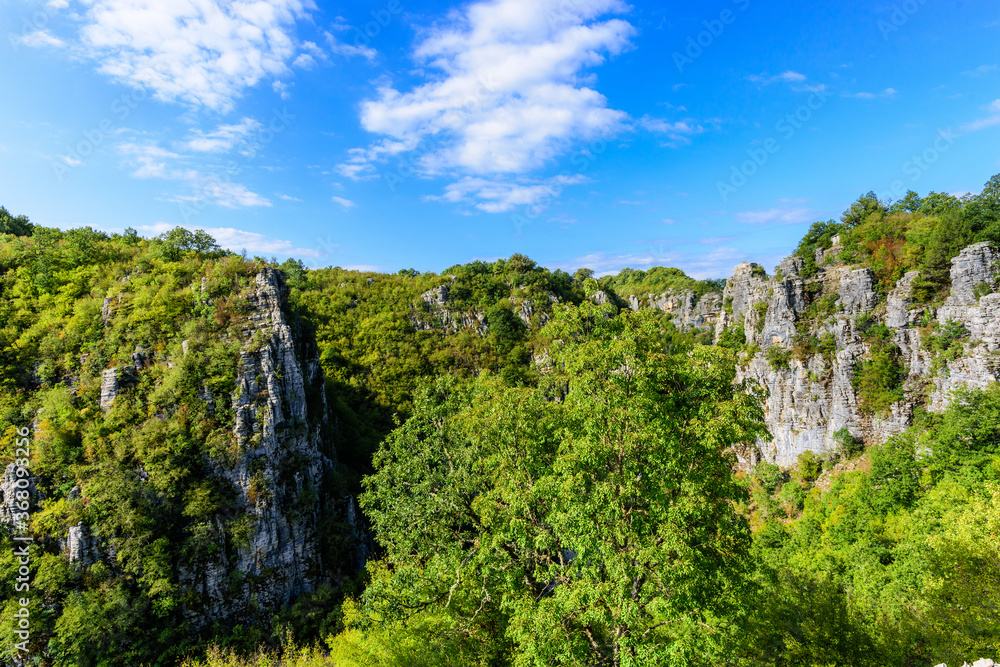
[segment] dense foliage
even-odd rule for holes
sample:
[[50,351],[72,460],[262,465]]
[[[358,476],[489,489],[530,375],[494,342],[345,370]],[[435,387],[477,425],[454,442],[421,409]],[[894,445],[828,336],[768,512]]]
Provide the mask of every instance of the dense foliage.
[[[321,492],[331,498],[358,493],[379,549],[362,574],[334,576],[272,617],[196,630],[185,615],[180,568],[218,547],[216,526],[234,543],[245,537],[245,523],[231,511],[232,490],[216,483],[205,463],[234,456],[232,386],[248,314],[246,290],[257,270],[277,262],[228,254],[205,233],[176,229],[154,239],[82,229],[50,230],[0,208],[0,451],[12,461],[18,428],[34,428],[33,470],[42,499],[32,517],[33,648],[47,666],[178,665],[193,667],[458,665],[925,665],[1000,654],[1000,389],[964,393],[941,415],[920,412],[918,425],[882,445],[865,447],[845,430],[836,436],[841,450],[823,458],[807,451],[790,470],[763,462],[739,473],[735,461],[764,430],[761,396],[753,386],[734,383],[737,366],[761,351],[745,341],[762,330],[767,305],[722,331],[716,346],[675,327],[666,313],[624,308],[628,295],[721,292],[723,281],[699,281],[662,266],[595,279],[593,271],[548,271],[524,256],[454,266],[439,274],[402,271],[394,275],[280,264],[290,291],[290,317],[298,332],[316,339],[325,376],[337,474]],[[913,298],[930,309],[949,293],[949,260],[972,241],[1000,242],[1000,175],[977,196],[909,195],[895,203],[864,194],[838,221],[815,223],[794,253],[804,261],[809,303],[790,347],[770,346],[763,358],[777,370],[818,354],[830,366],[837,340],[820,329],[840,312],[836,292],[815,277],[826,260],[873,268],[883,297],[906,271],[920,271]],[[911,389],[891,331],[866,315],[851,321],[867,347],[852,379],[864,412],[882,416]],[[969,333],[959,323],[926,320],[920,330],[934,370],[962,353]],[[0,634],[12,636],[17,564],[8,526],[0,534]],[[90,566],[66,563],[60,542],[81,521],[103,537],[111,555]],[[106,413],[98,405],[102,370],[132,366],[142,370],[123,378],[122,393]],[[322,521],[329,537],[344,527],[337,516]]]

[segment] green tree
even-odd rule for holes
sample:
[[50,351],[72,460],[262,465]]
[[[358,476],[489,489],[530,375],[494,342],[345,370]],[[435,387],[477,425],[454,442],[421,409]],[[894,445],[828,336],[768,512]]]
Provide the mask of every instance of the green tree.
[[0,234],[10,234],[16,236],[29,236],[32,234],[34,227],[25,215],[13,217],[5,207],[0,206]]
[[[424,389],[411,419],[393,434],[376,457],[376,473],[368,479],[362,502],[386,551],[387,576],[374,582],[365,595],[372,618],[394,618],[409,610],[447,607],[482,624],[496,624],[496,651],[506,646],[515,664],[534,665],[595,661],[613,665],[688,664],[697,651],[708,651],[719,638],[698,629],[719,624],[742,581],[749,541],[748,524],[736,514],[732,501],[745,493],[730,474],[735,449],[765,434],[758,394],[734,384],[735,362],[731,353],[710,347],[675,356],[664,351],[665,331],[663,319],[648,311],[604,319],[599,308],[586,306],[563,310],[549,329],[556,371],[539,389],[510,389],[486,376],[463,388],[448,380]],[[547,397],[565,394],[557,403]]]

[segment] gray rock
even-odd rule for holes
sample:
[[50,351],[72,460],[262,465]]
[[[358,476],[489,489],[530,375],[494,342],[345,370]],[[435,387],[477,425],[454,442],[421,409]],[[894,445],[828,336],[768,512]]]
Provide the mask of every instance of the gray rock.
[[590,297],[593,302],[597,305],[604,305],[608,304],[612,302],[608,294],[602,290],[597,290]]
[[6,466],[0,488],[0,522],[10,525],[14,525],[14,515],[24,512],[23,508],[17,506],[17,502],[24,502],[17,497],[18,492],[28,492],[29,514],[34,508],[34,504],[38,498],[36,483],[36,478],[32,476],[22,477],[17,476],[18,466],[12,462]]
[[920,318],[920,311],[910,311],[912,288],[913,281],[920,275],[918,271],[909,271],[897,283],[895,287],[889,294],[887,298],[887,308],[885,320],[886,326],[892,329],[903,329],[911,326]]
[[[320,490],[324,475],[335,463],[325,455],[321,432],[326,418],[325,384],[315,345],[295,338],[284,312],[287,294],[279,275],[269,267],[257,275],[248,300],[251,306],[250,326],[244,333],[246,342],[239,360],[233,404],[237,456],[231,461],[212,460],[213,473],[236,489],[235,515],[249,521],[249,531],[238,544],[226,539],[225,526],[216,519],[212,529],[224,547],[213,556],[181,569],[180,582],[199,603],[185,606],[184,615],[199,627],[217,618],[250,618],[257,609],[272,609],[288,604],[297,594],[314,589],[323,567],[319,551],[318,502],[302,502]],[[234,572],[255,583],[233,591],[229,584]],[[309,413],[310,400],[317,412]],[[213,400],[203,392],[203,400]]]
[[110,319],[111,313],[111,305],[112,301],[111,297],[105,297],[103,300],[101,312],[101,317],[102,325],[107,325]]
[[110,409],[118,395],[120,388],[117,369],[107,369],[102,372],[101,392],[99,405],[101,410],[105,412]]
[[97,540],[84,523],[80,522],[76,526],[72,526],[68,529],[67,536],[61,545],[63,553],[69,562],[89,566],[97,562],[99,555]]
[[874,290],[875,284],[875,274],[868,268],[845,272],[840,279],[839,296],[839,302],[845,314],[851,316],[871,312],[878,300]]
[[454,313],[449,308],[449,285],[441,285],[422,294],[420,299],[427,304],[427,313],[416,310],[409,316],[414,327],[418,331],[441,330],[445,333],[456,333],[463,330],[473,330],[479,335],[485,337],[488,333],[489,329],[485,314],[478,311],[467,313]]
[[951,273],[951,294],[945,305],[969,305],[976,303],[975,291],[982,286],[992,292],[997,286],[996,264],[998,259],[998,253],[991,248],[990,244],[985,242],[972,245],[962,250],[960,254],[952,260]]
[[[909,427],[918,404],[939,412],[947,407],[959,387],[984,388],[1000,381],[1000,293],[988,294],[977,300],[975,296],[995,287],[1000,257],[988,244],[977,244],[966,249],[952,261],[952,294],[936,315],[940,325],[951,319],[966,325],[965,353],[931,376],[933,352],[925,348],[918,325],[924,310],[912,308],[912,288],[917,272],[906,273],[888,295],[883,313],[878,303],[873,272],[868,269],[852,269],[837,262],[820,267],[818,275],[806,281],[801,278],[802,262],[796,258],[787,258],[776,269],[782,280],[767,279],[756,264],[738,264],[723,293],[731,312],[721,312],[716,325],[716,337],[733,322],[743,322],[747,343],[757,344],[764,352],[771,346],[789,347],[799,319],[809,302],[807,283],[821,284],[825,294],[837,293],[842,312],[810,325],[816,338],[832,335],[838,350],[831,360],[818,355],[792,360],[788,369],[772,369],[762,351],[738,371],[738,379],[753,379],[767,390],[765,423],[774,438],[756,443],[763,457],[782,465],[793,465],[801,451],[830,452],[837,446],[832,436],[842,428],[869,442],[881,442]],[[871,314],[888,326],[908,368],[905,398],[880,417],[862,414],[852,381],[856,364],[867,356],[871,348],[857,328],[857,315]],[[923,391],[929,385],[929,398]]]

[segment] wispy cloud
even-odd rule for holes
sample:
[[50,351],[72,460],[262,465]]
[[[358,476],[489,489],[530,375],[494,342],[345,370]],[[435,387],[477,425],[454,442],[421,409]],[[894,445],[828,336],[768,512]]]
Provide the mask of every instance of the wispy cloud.
[[596,252],[561,263],[553,263],[553,268],[562,268],[570,271],[579,268],[591,268],[599,276],[615,274],[627,267],[635,269],[648,269],[654,266],[663,266],[679,268],[692,277],[699,279],[724,277],[731,275],[734,266],[748,258],[748,254],[744,251],[730,247],[718,247],[708,252],[690,252],[677,249],[672,242],[660,240],[644,241],[649,250],[642,253],[620,253]]
[[346,209],[352,208],[356,206],[355,202],[342,197],[336,196],[331,197],[332,201],[340,205]]
[[686,119],[673,122],[644,115],[637,123],[640,127],[648,131],[665,137],[664,146],[673,147],[691,143],[691,138],[704,132],[705,128],[691,119]]
[[774,224],[785,225],[796,224],[813,221],[814,212],[806,208],[772,208],[767,210],[742,212],[736,214],[737,221],[742,224],[757,225],[770,225]]
[[[377,51],[367,46],[360,45],[356,46],[340,40],[330,32],[325,32],[324,36],[331,52],[335,54],[347,57],[362,57],[373,62],[377,55]],[[350,26],[339,23],[333,27],[338,30],[351,30]]]
[[991,65],[982,65],[972,70],[962,72],[963,75],[973,77],[978,77],[988,75],[996,72],[1000,70],[1000,66],[993,64]]
[[813,83],[807,83],[808,77],[801,73],[793,71],[788,71],[773,76],[765,74],[746,76],[747,80],[757,84],[762,87],[778,83],[786,83],[793,92],[809,92],[814,93],[826,91],[827,87],[825,84]]
[[974,132],[994,127],[1000,124],[1000,98],[991,103],[987,108],[990,113],[985,117],[971,122],[961,126],[959,130],[967,132]]
[[850,93],[841,93],[842,97],[849,98],[869,100],[883,98],[891,98],[898,94],[898,91],[892,88],[887,88],[879,93],[864,92]]
[[217,153],[228,152],[239,146],[241,147],[240,154],[248,153],[249,146],[242,146],[250,135],[261,131],[264,127],[261,123],[251,118],[243,118],[238,124],[221,125],[213,131],[207,132],[196,130],[192,131],[193,138],[186,140],[183,145],[189,150],[194,152]]
[[578,184],[587,181],[584,176],[564,177],[560,176],[552,179],[540,180],[533,180],[522,178],[516,181],[467,177],[447,186],[443,195],[427,195],[424,200],[470,205],[477,210],[488,213],[501,213],[510,211],[522,206],[534,206],[559,196],[563,186]]
[[807,76],[798,72],[792,71],[787,71],[777,75],[771,76],[765,74],[757,75],[751,75],[747,77],[749,81],[763,85],[768,85],[779,82],[790,83],[803,83],[807,80]]
[[40,30],[24,35],[17,39],[23,45],[36,48],[47,47],[61,48],[66,46],[65,42],[52,34],[46,30]]
[[224,0],[173,1],[169,0],[87,0],[85,13],[79,15],[81,47],[84,53],[99,64],[99,71],[127,84],[151,89],[157,99],[170,102],[178,101],[215,110],[228,111],[245,90],[267,80],[275,81],[290,73],[289,65],[299,53],[294,32],[296,21],[307,18],[309,10],[316,8],[311,0],[272,0],[253,2],[228,2]]
[[253,207],[268,207],[272,205],[268,199],[231,180],[228,173],[220,173],[190,164],[190,158],[163,148],[155,143],[126,142],[118,146],[119,151],[133,170],[132,177],[143,179],[158,179],[183,182],[187,187],[187,193],[170,196],[169,201],[186,204],[207,203],[235,209]]

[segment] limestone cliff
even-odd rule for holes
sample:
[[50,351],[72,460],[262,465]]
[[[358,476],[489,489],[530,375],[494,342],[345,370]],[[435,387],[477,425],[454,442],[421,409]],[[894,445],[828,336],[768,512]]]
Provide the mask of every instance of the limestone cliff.
[[637,311],[643,308],[655,308],[673,316],[673,321],[678,328],[684,331],[689,331],[695,329],[709,329],[714,328],[719,315],[722,309],[722,300],[720,295],[713,293],[706,294],[698,298],[693,290],[669,291],[657,295],[649,293],[642,296],[629,295],[629,306],[632,310]]
[[181,571],[181,585],[194,594],[184,613],[196,622],[237,615],[249,617],[258,611],[286,604],[297,594],[313,589],[322,570],[318,544],[318,496],[325,474],[334,463],[322,453],[322,428],[326,413],[324,380],[314,343],[294,334],[285,312],[285,288],[278,273],[268,268],[257,275],[248,297],[251,308],[240,358],[233,404],[238,455],[231,461],[212,460],[213,474],[231,484],[238,494],[232,509],[241,524],[236,536],[226,540],[221,524],[216,526],[223,549],[194,567]]
[[[315,342],[310,336],[294,331],[286,302],[287,293],[281,274],[267,267],[257,274],[243,293],[246,303],[232,404],[233,416],[232,448],[226,456],[204,457],[207,472],[234,500],[210,522],[214,551],[178,568],[177,581],[184,593],[184,614],[197,628],[213,621],[238,618],[243,622],[266,616],[304,591],[313,590],[325,570],[320,553],[319,514],[325,503],[321,495],[325,479],[336,463],[323,452],[334,452],[331,444],[323,442],[327,416],[324,378]],[[88,566],[102,559],[114,562],[113,542],[105,539],[82,521],[70,527],[58,544],[63,555],[72,564]],[[124,390],[131,388],[150,359],[145,351],[137,349],[131,364],[102,371],[98,407],[107,414]],[[0,494],[0,521],[10,522],[8,487],[13,481],[12,466],[8,466]],[[210,416],[215,413],[215,397],[205,385],[196,392]],[[180,346],[183,355],[191,354],[187,339]],[[74,487],[69,500],[79,498],[80,490]]]
[[[749,353],[741,370],[741,377],[754,379],[767,389],[766,420],[774,440],[758,443],[762,456],[783,465],[794,464],[799,453],[809,450],[824,454],[839,447],[834,435],[843,428],[867,442],[880,442],[910,426],[917,405],[940,411],[950,402],[953,390],[961,386],[982,387],[997,380],[1000,370],[1000,294],[993,294],[1000,265],[1000,255],[986,244],[968,246],[951,264],[952,295],[937,309],[912,304],[911,291],[917,272],[907,272],[887,294],[879,294],[872,270],[845,266],[836,261],[837,248],[822,253],[820,271],[804,279],[802,259],[784,259],[773,277],[768,277],[761,266],[748,262],[737,266],[722,295],[724,307],[716,322],[716,341],[729,326],[742,324]],[[901,399],[880,413],[862,411],[853,380],[858,363],[870,357],[872,346],[863,333],[879,322],[887,326],[906,370]],[[937,358],[928,345],[934,321],[939,329],[950,326],[962,340],[962,355],[950,360]]]

